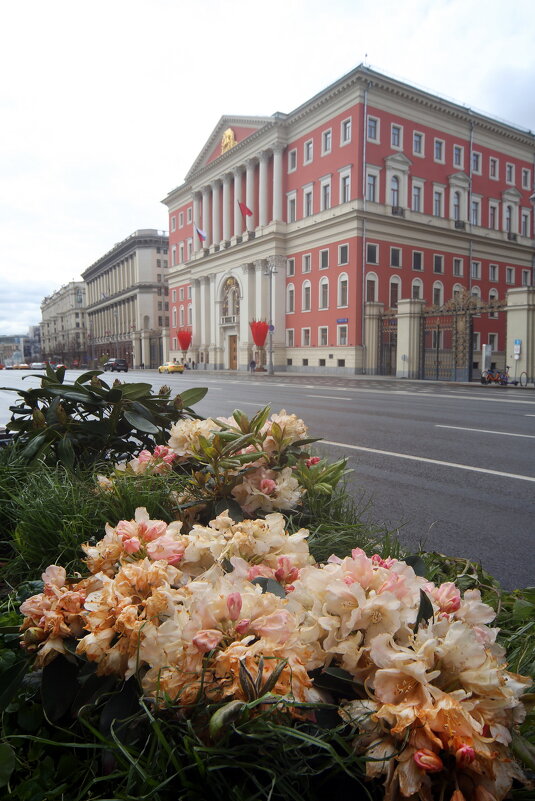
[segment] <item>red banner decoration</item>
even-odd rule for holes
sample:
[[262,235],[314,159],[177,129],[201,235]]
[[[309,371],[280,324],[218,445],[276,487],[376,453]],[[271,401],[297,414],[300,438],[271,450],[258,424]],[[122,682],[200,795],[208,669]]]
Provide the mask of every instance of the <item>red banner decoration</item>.
[[250,326],[254,342],[257,347],[263,347],[266,339],[269,328],[269,324],[265,321],[261,321],[253,320],[250,322]]
[[187,329],[179,329],[177,332],[177,337],[182,351],[187,351],[191,344],[192,338],[192,334],[191,330]]

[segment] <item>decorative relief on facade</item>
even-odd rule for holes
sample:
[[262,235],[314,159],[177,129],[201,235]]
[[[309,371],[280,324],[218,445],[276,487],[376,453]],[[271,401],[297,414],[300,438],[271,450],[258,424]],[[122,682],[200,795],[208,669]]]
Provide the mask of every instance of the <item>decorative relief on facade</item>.
[[224,131],[221,141],[221,152],[222,154],[234,147],[237,143],[234,132],[232,128],[229,128]]
[[234,277],[230,276],[225,281],[223,287],[222,310],[222,316],[221,323],[226,324],[231,322],[235,323],[240,313],[240,288],[238,282]]

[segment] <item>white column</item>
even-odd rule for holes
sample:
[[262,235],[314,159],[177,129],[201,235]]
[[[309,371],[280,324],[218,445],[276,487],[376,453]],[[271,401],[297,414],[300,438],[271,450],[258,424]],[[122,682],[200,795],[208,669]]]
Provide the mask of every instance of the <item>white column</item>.
[[273,212],[272,219],[275,221],[282,221],[282,156],[284,149],[284,145],[276,144],[273,148]]
[[202,220],[203,224],[202,227],[206,235],[206,239],[204,243],[205,248],[209,246],[211,242],[211,233],[210,210],[210,197],[211,189],[208,185],[202,188]]
[[221,240],[220,221],[220,195],[221,181],[218,179],[212,182],[212,240],[214,245],[219,245]]
[[255,205],[254,202],[254,183],[255,159],[248,159],[246,163],[246,205],[254,214],[246,217],[246,227],[249,232],[254,230]]
[[265,151],[260,152],[259,181],[259,226],[266,226],[268,222],[268,190],[267,183],[268,169],[269,153]]
[[231,235],[231,219],[230,196],[230,183],[232,179],[232,175],[228,173],[223,176],[223,194],[222,198],[223,206],[222,214],[223,222],[223,240],[229,242]]
[[[193,220],[194,226],[202,227],[201,222],[201,192],[195,192],[193,196]],[[194,253],[201,249],[201,242],[197,234],[194,229],[193,236],[193,247]]]
[[241,166],[234,169],[233,176],[234,174],[234,236],[241,236],[243,229],[243,216],[238,204],[238,201],[242,201],[242,179],[243,169]]

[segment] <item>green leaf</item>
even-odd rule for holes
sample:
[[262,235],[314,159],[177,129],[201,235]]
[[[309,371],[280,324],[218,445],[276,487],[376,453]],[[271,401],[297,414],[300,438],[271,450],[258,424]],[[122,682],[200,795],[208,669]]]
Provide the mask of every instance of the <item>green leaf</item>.
[[228,510],[228,515],[236,522],[241,522],[244,518],[242,510],[239,504],[233,499],[226,498],[218,501],[214,506],[214,511],[216,516]]
[[192,388],[180,393],[181,400],[184,407],[190,407],[202,400],[208,392],[208,388],[200,387]]
[[428,577],[428,572],[427,567],[419,554],[413,554],[406,557],[405,561],[408,565],[412,567],[416,575],[426,578]]
[[72,470],[75,460],[75,454],[71,440],[67,437],[63,437],[57,444],[57,451],[60,462],[68,468]]
[[226,730],[229,724],[239,719],[246,705],[243,701],[233,700],[221,707],[210,717],[209,728],[210,737],[214,740],[218,739]]
[[10,777],[16,766],[16,758],[14,750],[6,743],[2,743],[0,746],[0,787],[4,787],[8,784]]
[[139,701],[136,686],[135,679],[132,678],[125,682],[119,691],[113,693],[103,707],[100,717],[99,727],[101,732],[108,737],[113,724],[116,735],[119,735],[122,728],[115,725],[116,721],[123,721],[132,716],[139,708]]
[[24,678],[28,670],[29,662],[25,659],[10,668],[5,677],[3,676],[2,688],[0,691],[0,711],[4,710],[15,695],[22,684]]
[[77,679],[78,673],[78,665],[60,655],[43,668],[41,691],[41,697],[44,711],[47,717],[53,722],[57,722],[69,709],[78,691],[79,687]]
[[424,591],[420,589],[420,604],[415,624],[415,634],[418,630],[419,626],[422,621],[426,622],[433,617],[434,612],[432,604],[428,596]]
[[535,605],[532,603],[521,598],[517,598],[513,606],[512,616],[515,621],[531,620],[535,620]]
[[38,454],[41,449],[45,447],[49,438],[49,434],[46,430],[30,436],[31,437],[28,443],[21,452],[21,457],[27,461],[32,461]]
[[158,427],[138,413],[128,410],[124,412],[124,416],[131,426],[137,430],[153,434],[158,433],[159,431]]
[[151,393],[152,385],[145,383],[126,383],[120,387],[125,398],[132,400],[137,400],[144,397],[149,397]]
[[253,579],[251,583],[260,585],[262,589],[262,593],[268,592],[273,594],[281,598],[286,598],[286,593],[285,588],[280,583],[273,579],[260,576]]
[[92,370],[84,373],[75,380],[74,384],[80,385],[90,381],[93,376],[101,375],[103,371],[99,370]]

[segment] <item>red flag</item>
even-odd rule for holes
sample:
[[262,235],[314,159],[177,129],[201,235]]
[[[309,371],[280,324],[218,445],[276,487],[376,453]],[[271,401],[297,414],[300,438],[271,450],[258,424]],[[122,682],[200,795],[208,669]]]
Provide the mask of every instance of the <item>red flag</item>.
[[253,215],[253,212],[241,201],[237,201],[241,212],[244,217]]

